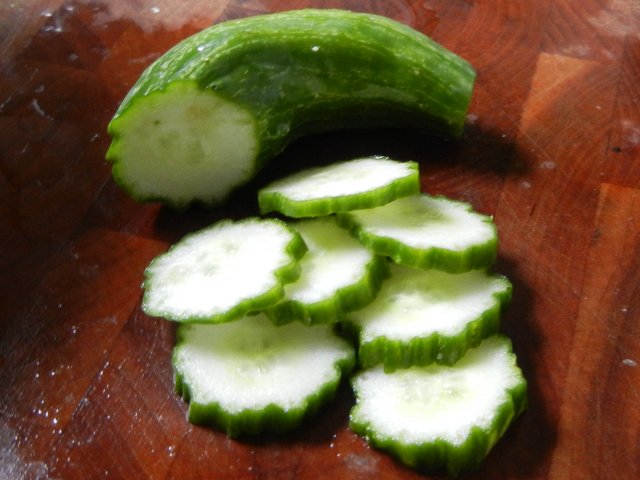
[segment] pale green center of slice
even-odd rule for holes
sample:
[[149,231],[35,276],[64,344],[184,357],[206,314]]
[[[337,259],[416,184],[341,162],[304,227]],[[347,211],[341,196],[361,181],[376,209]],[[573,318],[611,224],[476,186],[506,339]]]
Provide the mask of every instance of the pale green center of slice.
[[116,160],[115,173],[124,183],[131,186],[139,197],[166,197],[177,203],[187,203],[193,199],[220,201],[227,196],[231,189],[243,183],[251,177],[255,169],[254,163],[258,148],[255,120],[251,113],[238,105],[222,98],[212,91],[201,90],[195,83],[180,82],[171,85],[165,91],[153,93],[136,101],[114,124],[117,141],[114,151]]

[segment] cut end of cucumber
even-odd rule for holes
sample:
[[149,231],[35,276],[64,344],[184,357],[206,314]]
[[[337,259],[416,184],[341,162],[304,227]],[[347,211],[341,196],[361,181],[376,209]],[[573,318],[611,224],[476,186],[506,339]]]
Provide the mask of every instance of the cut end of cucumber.
[[177,208],[183,208],[195,201],[207,205],[214,205],[224,200],[234,188],[248,181],[255,173],[256,167],[255,162],[259,146],[255,118],[249,111],[209,90],[202,90],[195,82],[175,82],[162,91],[154,92],[137,100],[110,123],[109,132],[114,139],[106,157],[113,162],[113,177],[139,201],[160,201]]

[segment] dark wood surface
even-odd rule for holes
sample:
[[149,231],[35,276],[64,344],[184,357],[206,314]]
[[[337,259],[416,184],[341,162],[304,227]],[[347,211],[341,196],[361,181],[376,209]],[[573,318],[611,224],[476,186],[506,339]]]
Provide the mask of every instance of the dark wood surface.
[[[343,388],[337,401],[299,433],[284,437],[233,441],[213,429],[191,426],[185,419],[186,405],[173,391],[170,355],[175,333],[168,322],[147,317],[140,310],[142,271],[151,258],[187,232],[222,218],[256,214],[255,189],[260,182],[300,165],[342,160],[360,154],[383,154],[420,161],[424,190],[466,200],[496,220],[501,242],[497,268],[514,282],[514,300],[503,320],[503,331],[511,337],[530,386],[530,407],[496,446],[481,469],[468,478],[636,479],[640,477],[640,33],[640,4],[635,0],[539,0],[247,1],[112,0],[108,1],[3,0],[0,6],[0,350],[0,479],[184,478],[301,479],[421,478],[365,444],[346,428],[352,396]],[[439,142],[409,131],[330,133],[295,142],[261,178],[216,210],[175,213],[154,205],[135,204],[112,181],[104,155],[109,143],[105,128],[117,105],[144,67],[179,40],[214,22],[263,12],[305,7],[341,7],[384,14],[415,27],[469,60],[480,72],[464,136],[459,141]]]

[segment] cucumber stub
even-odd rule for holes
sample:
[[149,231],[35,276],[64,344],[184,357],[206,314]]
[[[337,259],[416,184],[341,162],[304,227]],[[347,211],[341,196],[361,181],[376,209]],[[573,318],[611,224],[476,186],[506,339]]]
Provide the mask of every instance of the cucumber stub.
[[385,157],[375,156],[335,163],[330,165],[306,169],[284,178],[275,181],[260,190],[258,196],[261,213],[276,211],[288,216],[297,218],[322,216],[338,212],[370,208],[381,206],[401,197],[418,194],[420,190],[420,181],[417,162],[399,162]]
[[214,206],[224,201],[233,190],[249,180],[292,141],[304,135],[328,130],[377,127],[412,128],[437,135],[460,136],[477,74],[469,63],[414,29],[386,17],[335,9],[299,9],[222,22],[201,31],[175,45],[146,69],[123,100],[108,127],[112,143],[107,153],[116,182],[137,201],[160,201],[179,210],[193,203]]
[[505,277],[491,274],[481,270],[475,270],[459,274],[451,274],[436,270],[415,269],[392,264],[390,268],[391,274],[372,303],[348,315],[345,327],[357,335],[359,363],[364,367],[382,364],[386,372],[413,366],[424,366],[433,363],[452,365],[470,348],[498,332],[501,312],[511,299],[512,285]]
[[306,324],[333,323],[343,319],[346,313],[363,307],[373,301],[384,279],[388,274],[387,261],[364,247],[345,230],[337,225],[334,217],[320,217],[301,221],[291,224],[301,235],[309,250],[300,262],[301,274],[296,281],[285,286],[285,296],[281,302],[265,311],[275,324],[282,324],[294,321],[300,321]]
[[453,273],[490,267],[497,257],[497,231],[491,217],[475,212],[469,204],[439,196],[431,196],[422,194],[403,198],[376,208],[341,213],[337,216],[339,223],[350,230],[363,244],[377,253],[391,257],[397,264],[426,269],[437,269]]
[[356,396],[356,403],[350,414],[350,429],[364,437],[373,446],[389,452],[401,462],[415,469],[430,472],[442,470],[453,476],[477,468],[511,423],[526,407],[526,381],[517,365],[510,341],[504,336],[496,335],[486,340],[478,347],[471,350],[453,366],[432,365],[427,367],[414,367],[389,374],[379,368],[363,371],[353,378],[352,383]]
[[189,403],[188,418],[192,423],[212,425],[222,429],[230,436],[236,437],[242,434],[255,434],[263,432],[278,433],[292,430],[318,411],[320,407],[332,399],[343,375],[350,372],[354,364],[354,354],[352,346],[333,332],[329,326],[307,326],[297,323],[275,327],[264,314],[257,314],[234,322],[214,325],[186,324],[178,326],[177,343],[173,353],[173,364],[177,390]]
[[188,235],[152,261],[145,271],[143,309],[149,315],[180,322],[225,322],[237,319],[249,312],[261,310],[277,303],[284,294],[284,284],[296,280],[300,274],[299,259],[308,251],[300,235],[283,222],[273,219],[249,218],[238,222],[226,220]]

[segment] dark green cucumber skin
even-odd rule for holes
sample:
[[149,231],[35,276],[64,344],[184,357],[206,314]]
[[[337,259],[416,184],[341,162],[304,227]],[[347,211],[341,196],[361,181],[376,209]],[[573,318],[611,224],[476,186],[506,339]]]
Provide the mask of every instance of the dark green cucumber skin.
[[[245,108],[255,116],[259,140],[259,152],[255,161],[256,171],[294,139],[305,134],[332,129],[375,126],[414,127],[442,134],[458,136],[462,130],[475,79],[475,72],[470,64],[410,27],[381,16],[338,10],[306,9],[245,18],[215,25],[182,41],[147,68],[122,102],[109,126],[109,133],[117,141],[120,119],[135,108],[136,102],[152,93],[161,92],[174,82],[192,82],[202,89],[211,91]],[[111,151],[106,157],[117,163],[117,154]]]

